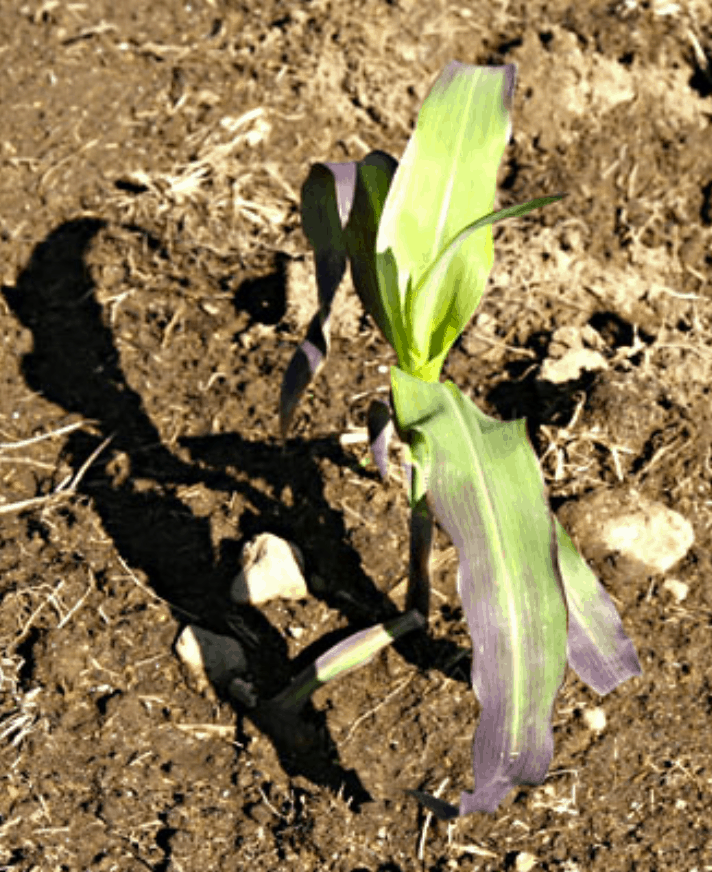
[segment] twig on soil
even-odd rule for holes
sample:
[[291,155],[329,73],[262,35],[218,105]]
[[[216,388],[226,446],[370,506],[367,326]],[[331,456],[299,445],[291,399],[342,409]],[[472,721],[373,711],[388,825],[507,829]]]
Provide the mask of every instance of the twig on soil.
[[233,741],[235,733],[235,726],[223,724],[199,723],[198,724],[170,722],[167,726],[173,727],[183,732],[193,735],[197,738],[218,738]]
[[700,70],[710,84],[712,85],[712,69],[709,64],[705,53],[701,46],[699,41],[692,29],[688,27],[687,30],[687,35],[692,45],[696,58]]
[[1,462],[32,466],[42,469],[53,471],[56,469],[56,464],[47,463],[31,458],[19,457],[4,457],[0,456],[0,464]]
[[44,584],[32,591],[38,593],[44,588],[50,587],[50,591],[48,595],[32,613],[27,620],[17,636],[12,641],[7,650],[7,653],[14,653],[19,645],[23,642],[29,633],[33,625],[36,618],[44,608],[48,602],[52,603],[60,614],[56,604],[57,600],[56,598],[64,583],[61,580],[56,589],[52,590],[50,586]]
[[90,583],[85,592],[77,601],[61,620],[56,629],[60,629],[67,624],[71,617],[79,610],[89,594],[96,586],[96,579],[90,567],[88,571]]
[[490,346],[495,347],[533,359],[537,359],[536,353],[530,349],[514,347],[508,344],[504,341],[494,339],[477,330],[471,330],[469,335]]
[[[418,859],[423,862],[424,856],[424,848],[428,830],[433,817],[433,812],[428,811],[425,818],[418,849]],[[449,781],[449,775],[441,783],[437,789],[433,792],[433,796],[439,797],[442,792]]]
[[346,447],[350,445],[364,443],[368,441],[368,430],[364,427],[362,428],[358,428],[344,433],[339,436],[339,442],[342,447]]
[[85,426],[99,423],[91,420],[81,420],[64,426],[52,431],[19,441],[13,442],[0,443],[0,451],[5,450],[11,450],[21,448],[58,436],[68,433]]
[[376,713],[382,707],[392,698],[404,688],[408,683],[412,681],[413,676],[410,676],[399,683],[396,688],[385,697],[374,707],[357,718],[350,729],[343,741],[344,744],[349,741],[353,734],[364,720]]
[[112,440],[114,436],[109,436],[101,444],[88,458],[73,477],[69,477],[59,484],[53,492],[44,496],[31,498],[8,504],[0,505],[0,515],[18,511],[22,511],[44,505],[75,494],[77,487],[93,462]]

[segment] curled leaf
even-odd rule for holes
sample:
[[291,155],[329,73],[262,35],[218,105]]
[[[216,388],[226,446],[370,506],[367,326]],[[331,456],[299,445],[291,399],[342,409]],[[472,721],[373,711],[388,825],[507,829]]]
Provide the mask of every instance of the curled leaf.
[[367,426],[371,451],[374,460],[379,470],[382,480],[386,481],[388,477],[388,449],[393,432],[390,405],[380,400],[374,400],[370,403],[367,413]]
[[286,437],[300,398],[322,367],[328,354],[330,343],[330,316],[335,295],[342,280],[350,257],[355,287],[363,303],[383,330],[387,330],[376,296],[378,286],[372,252],[381,212],[397,162],[384,152],[374,151],[359,162],[319,163],[312,166],[301,192],[302,226],[314,252],[319,303],[319,310],[310,323],[306,337],[296,351],[286,371],[281,390],[279,411],[281,437]]

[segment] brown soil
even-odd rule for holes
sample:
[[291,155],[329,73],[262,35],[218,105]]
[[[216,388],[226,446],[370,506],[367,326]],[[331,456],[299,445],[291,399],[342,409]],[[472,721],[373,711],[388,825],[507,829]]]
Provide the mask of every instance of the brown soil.
[[[712,630],[710,450],[712,151],[712,16],[706,2],[499,3],[182,0],[77,3],[29,0],[4,4],[1,33],[0,320],[0,521],[0,868],[16,870],[338,870],[342,872],[529,868],[527,853],[545,870],[712,870]],[[340,434],[362,425],[369,400],[386,385],[392,354],[366,318],[343,318],[326,371],[301,406],[285,452],[276,439],[279,382],[314,303],[310,253],[300,229],[297,195],[312,161],[357,159],[376,147],[400,157],[429,85],[452,58],[467,62],[519,64],[513,136],[501,177],[501,204],[566,190],[568,199],[496,230],[497,263],[480,314],[450,356],[446,373],[490,415],[525,416],[544,463],[555,509],[593,489],[631,486],[678,511],[695,526],[696,544],[672,575],[689,586],[688,599],[676,604],[658,578],[629,574],[610,560],[595,564],[637,648],[644,673],[601,700],[571,673],[556,705],[555,757],[545,786],[515,791],[496,815],[475,815],[448,825],[431,820],[403,790],[420,787],[454,801],[472,785],[470,750],[478,709],[468,685],[470,640],[455,590],[455,562],[442,535],[430,636],[406,640],[363,669],[318,691],[306,716],[324,741],[307,753],[211,691],[198,694],[182,672],[172,644],[189,621],[242,640],[259,694],[269,697],[340,634],[382,620],[401,605],[407,560],[407,503],[400,478],[382,486],[362,444],[341,446]],[[291,539],[305,552],[310,600],[240,608],[227,599],[242,544],[263,530]],[[554,388],[537,378],[557,328],[588,324],[602,335],[609,368]],[[598,736],[585,728],[582,711],[602,705],[608,724]],[[581,405],[573,431],[558,435]]]

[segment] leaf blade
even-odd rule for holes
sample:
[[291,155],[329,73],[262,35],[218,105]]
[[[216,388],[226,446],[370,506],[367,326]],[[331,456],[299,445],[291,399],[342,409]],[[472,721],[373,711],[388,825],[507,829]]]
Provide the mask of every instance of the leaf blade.
[[306,339],[298,346],[287,368],[280,390],[279,414],[281,438],[285,439],[301,396],[323,366],[330,346],[330,314],[334,297],[346,270],[347,253],[343,230],[352,208],[356,176],[356,163],[318,163],[313,165],[301,191],[302,227],[314,251],[319,308],[309,325]]
[[[409,342],[421,364],[428,358],[431,323],[440,303],[424,295],[408,294],[408,287],[416,288],[445,243],[476,217],[488,213],[494,205],[497,170],[510,133],[509,111],[516,80],[516,67],[512,64],[501,67],[478,67],[453,61],[443,71],[433,85],[419,112],[416,129],[409,141],[392,183],[381,219],[376,246],[376,254],[390,250],[398,266],[398,292],[408,328]],[[473,233],[463,245],[462,257],[451,263],[447,280],[448,288],[460,283],[469,285],[473,279],[480,281],[488,275],[493,261],[492,229],[485,227],[481,233]],[[467,317],[463,312],[464,326],[475,311],[473,306]]]
[[372,151],[358,165],[353,203],[349,221],[345,229],[345,241],[349,256],[354,286],[365,309],[372,317],[390,344],[396,347],[397,338],[394,334],[388,300],[379,282],[375,251],[378,230],[393,178],[397,170],[398,162],[390,155],[381,151]]
[[567,629],[566,606],[555,557],[553,525],[536,456],[527,439],[523,421],[503,423],[487,417],[451,384],[428,384],[392,368],[393,397],[399,425],[404,432],[416,431],[427,445],[427,453],[412,445],[416,468],[419,464],[436,513],[460,553],[459,587],[473,642],[472,684],[483,709],[473,745],[475,791],[462,793],[459,814],[494,810],[514,785],[542,783],[553,755],[552,708],[565,674]]
[[385,152],[373,151],[359,162],[317,163],[312,166],[301,190],[302,228],[314,252],[319,303],[319,310],[310,323],[306,338],[295,351],[282,383],[279,405],[280,428],[282,439],[286,437],[300,398],[324,365],[330,346],[330,320],[333,301],[350,260],[355,287],[363,303],[391,342],[390,333],[380,300],[373,249],[382,208],[398,163]]
[[610,597],[579,552],[559,521],[555,519],[558,549],[558,556],[569,613],[568,658],[569,664],[584,682],[604,697],[627,679],[642,675],[642,669],[633,643],[624,630],[621,619]]
[[410,609],[396,618],[353,633],[332,647],[296,676],[285,689],[269,702],[284,709],[292,709],[297,711],[303,707],[315,690],[327,683],[367,664],[386,647],[404,635],[425,626],[426,620],[417,609]]

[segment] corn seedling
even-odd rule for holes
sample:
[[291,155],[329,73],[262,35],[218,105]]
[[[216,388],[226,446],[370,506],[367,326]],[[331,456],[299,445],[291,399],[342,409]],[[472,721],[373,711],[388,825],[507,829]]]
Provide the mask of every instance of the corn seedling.
[[411,516],[410,572],[405,614],[393,621],[356,633],[325,653],[272,702],[295,712],[318,686],[367,662],[395,637],[427,625],[433,522],[437,518],[459,552],[458,587],[473,643],[472,685],[482,707],[473,747],[475,790],[462,792],[458,807],[418,790],[410,792],[437,816],[446,819],[475,812],[494,812],[513,786],[543,783],[553,755],[552,712],[568,662],[582,680],[603,696],[642,669],[611,600],[550,510],[539,464],[522,420],[503,422],[487,416],[451,382],[439,382],[446,355],[478,308],[494,260],[492,224],[559,200],[563,195],[545,196],[497,211],[493,211],[497,171],[511,131],[510,112],[516,77],[516,66],[478,67],[453,61],[445,68],[427,96],[400,164],[386,152],[374,151],[358,162],[313,164],[302,190],[302,224],[314,252],[320,306],[285,374],[280,401],[281,434],[285,438],[298,401],[325,361],[329,347],[329,319],[334,296],[349,262],[355,287],[363,304],[397,354],[397,365],[390,368],[391,404],[374,401],[367,416],[372,451],[382,475],[387,475],[387,444],[391,421],[406,448]]

